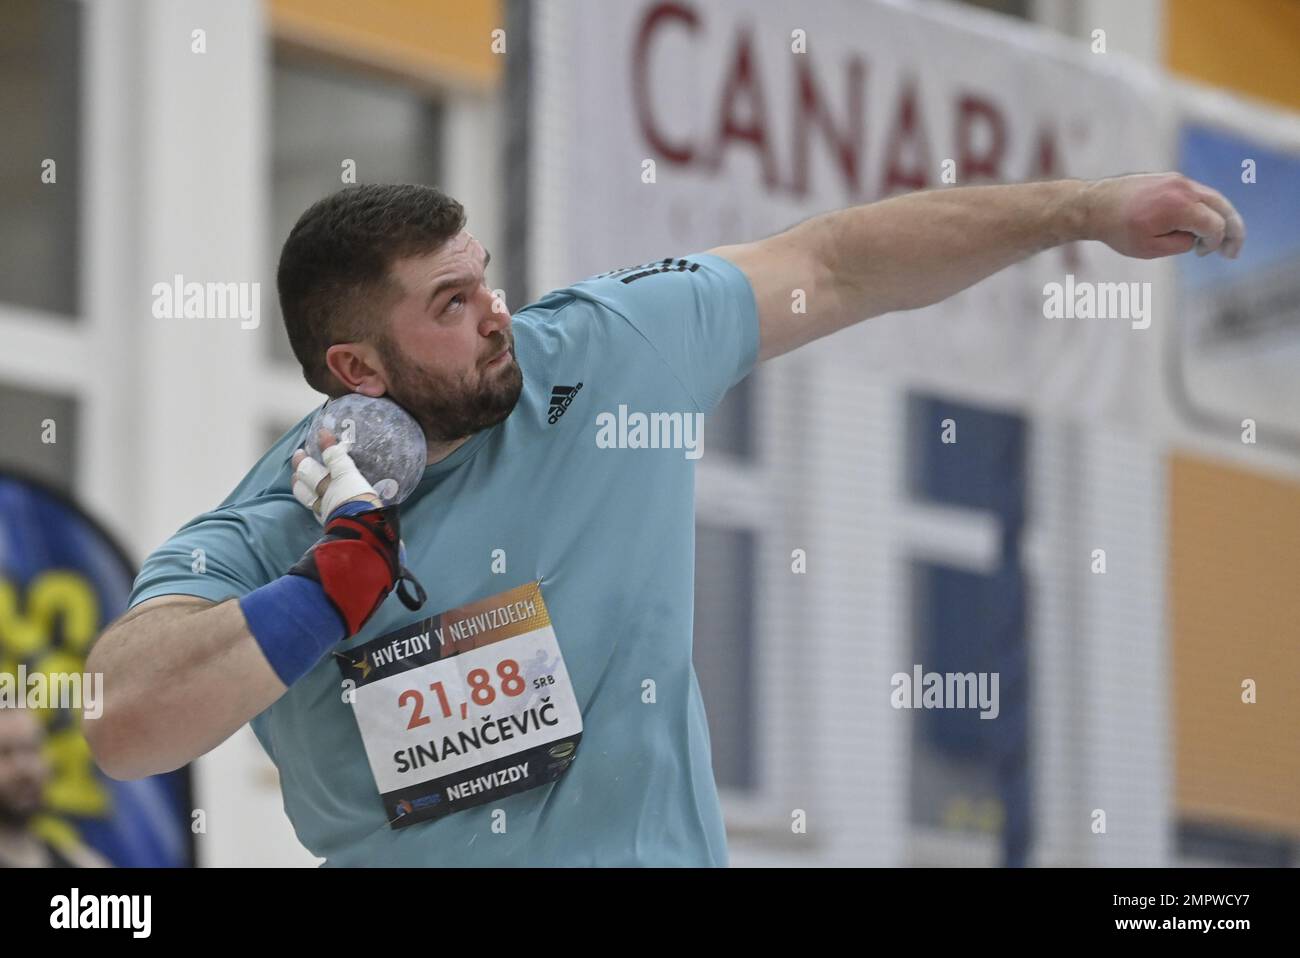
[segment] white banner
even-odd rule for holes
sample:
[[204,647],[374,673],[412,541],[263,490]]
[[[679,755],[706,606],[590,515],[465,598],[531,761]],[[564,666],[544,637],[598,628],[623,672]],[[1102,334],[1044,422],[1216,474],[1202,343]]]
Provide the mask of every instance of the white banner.
[[[1093,177],[1169,166],[1163,86],[1126,62],[1002,18],[944,8],[943,17],[880,3],[825,3],[797,8],[774,0],[697,4],[563,0],[539,6],[534,156],[534,280],[544,290],[617,266],[762,238],[815,214],[914,189],[967,184],[1065,176]],[[921,314],[869,322],[810,349],[854,375],[872,371],[994,402],[1133,421],[1156,361],[1155,334],[1125,319],[1044,318],[1044,286],[1053,282],[1151,283],[1156,324],[1173,289],[1167,265],[1126,260],[1093,243],[1043,254]]]

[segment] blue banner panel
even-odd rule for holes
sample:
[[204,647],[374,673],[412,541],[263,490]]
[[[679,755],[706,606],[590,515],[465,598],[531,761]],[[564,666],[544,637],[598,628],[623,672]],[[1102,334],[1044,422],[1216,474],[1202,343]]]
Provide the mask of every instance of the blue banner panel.
[[[82,732],[82,702],[50,701],[51,676],[84,675],[86,656],[99,633],[125,610],[135,571],[125,554],[91,518],[63,494],[30,479],[0,471],[0,678],[39,716],[44,730],[43,756],[50,769],[42,811],[32,821],[32,828],[56,848],[77,843],[89,846],[114,865],[125,867],[175,867],[193,865],[193,842],[189,824],[191,801],[188,769],[130,782],[112,781],[96,768]],[[99,683],[82,682],[83,695]],[[44,703],[36,695],[41,687],[47,690]]]

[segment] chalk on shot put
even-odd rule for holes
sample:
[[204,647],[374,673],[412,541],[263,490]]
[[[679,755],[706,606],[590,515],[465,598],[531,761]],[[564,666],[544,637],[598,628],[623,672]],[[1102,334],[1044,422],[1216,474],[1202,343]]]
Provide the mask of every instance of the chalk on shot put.
[[308,456],[318,461],[322,458],[318,435],[319,428],[327,428],[341,441],[352,442],[349,454],[361,473],[388,505],[398,504],[409,496],[421,479],[427,458],[427,443],[421,427],[408,412],[392,400],[352,393],[329,401],[318,411],[310,423],[304,448]]

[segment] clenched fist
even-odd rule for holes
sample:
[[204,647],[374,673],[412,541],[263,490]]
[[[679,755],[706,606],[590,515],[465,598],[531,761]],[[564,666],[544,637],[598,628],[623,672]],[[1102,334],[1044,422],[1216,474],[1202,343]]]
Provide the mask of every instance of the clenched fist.
[[1195,247],[1199,256],[1218,251],[1225,257],[1236,258],[1245,240],[1245,226],[1241,216],[1221,193],[1178,173],[1128,175],[1089,182],[1083,192],[1085,237],[1105,243],[1117,252],[1132,257],[1149,259],[1184,253]]

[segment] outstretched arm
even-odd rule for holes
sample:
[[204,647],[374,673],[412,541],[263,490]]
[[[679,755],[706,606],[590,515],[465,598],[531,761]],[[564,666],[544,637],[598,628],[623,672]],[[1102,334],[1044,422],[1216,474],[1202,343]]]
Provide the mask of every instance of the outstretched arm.
[[[1197,246],[1200,255],[1215,251],[1235,259],[1245,239],[1245,226],[1239,214],[1221,193],[1176,173],[1122,176],[1094,181],[1070,180],[955,188],[915,193],[816,216],[781,233],[756,242],[715,248],[710,252],[730,260],[747,275],[757,298],[760,323],[760,362],[865,319],[885,313],[930,306],[1031,255],[1073,240],[1100,240],[1127,257],[1154,258],[1185,252]],[[794,312],[791,300],[797,288],[806,296],[806,311]]]

